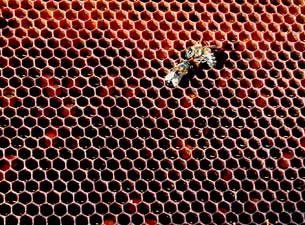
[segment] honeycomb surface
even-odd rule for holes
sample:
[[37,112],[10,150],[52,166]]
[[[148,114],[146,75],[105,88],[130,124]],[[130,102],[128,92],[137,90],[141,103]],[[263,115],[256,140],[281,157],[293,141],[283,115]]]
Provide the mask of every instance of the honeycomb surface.
[[[303,0],[262,0],[142,1],[0,0],[0,211],[0,224],[40,225],[45,224],[83,225],[142,224],[304,224],[305,202],[305,139],[304,135],[305,119],[305,82],[304,78],[305,60],[305,8]],[[217,47],[221,52],[216,68],[210,69],[204,65],[196,70],[176,88],[167,88],[163,78],[183,56],[185,50],[197,42]]]

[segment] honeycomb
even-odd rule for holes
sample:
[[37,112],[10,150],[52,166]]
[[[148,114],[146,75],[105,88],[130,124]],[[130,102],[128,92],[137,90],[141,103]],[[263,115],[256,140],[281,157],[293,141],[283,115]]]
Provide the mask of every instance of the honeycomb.
[[[40,225],[45,224],[82,225],[149,224],[304,224],[305,202],[305,108],[304,104],[305,90],[305,31],[305,8],[303,0],[215,0],[187,1],[157,0],[151,1],[51,0],[0,0],[0,202],[0,224]],[[180,83],[178,89],[165,86],[164,77],[183,57],[186,49],[198,42],[218,49],[216,68],[209,68],[202,65]]]

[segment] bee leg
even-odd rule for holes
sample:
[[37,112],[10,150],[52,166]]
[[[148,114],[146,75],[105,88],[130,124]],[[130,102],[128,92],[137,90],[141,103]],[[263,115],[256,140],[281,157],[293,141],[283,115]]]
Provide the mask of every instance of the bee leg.
[[205,56],[201,56],[198,61],[201,63],[206,63],[207,62],[207,58]]

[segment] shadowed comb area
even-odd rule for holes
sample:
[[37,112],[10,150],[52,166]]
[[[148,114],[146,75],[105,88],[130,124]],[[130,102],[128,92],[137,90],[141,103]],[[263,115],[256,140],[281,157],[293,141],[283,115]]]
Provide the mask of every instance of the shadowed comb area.
[[[304,2],[300,0],[223,0],[181,1],[163,0],[141,1],[85,0],[0,0],[0,224],[13,225],[54,225],[169,224],[267,224],[302,224],[305,219],[305,139],[304,135],[305,121],[305,75],[305,34],[304,30],[305,14]],[[167,88],[164,78],[175,65],[184,58],[186,50],[197,43],[215,48],[216,66],[212,68],[204,64],[195,68],[187,79],[182,80],[177,88]]]

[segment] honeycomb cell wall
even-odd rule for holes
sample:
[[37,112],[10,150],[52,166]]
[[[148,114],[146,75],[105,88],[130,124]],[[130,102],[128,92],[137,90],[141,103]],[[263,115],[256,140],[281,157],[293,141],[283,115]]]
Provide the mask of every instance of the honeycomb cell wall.
[[[100,0],[0,0],[0,224],[13,225],[57,225],[168,224],[305,224],[305,101],[305,30],[305,6],[303,0],[216,0],[186,1],[158,0],[154,1]],[[202,63],[185,76],[177,88],[168,88],[163,79],[175,65],[184,58],[185,51],[197,42],[214,48],[217,64],[213,69]]]

